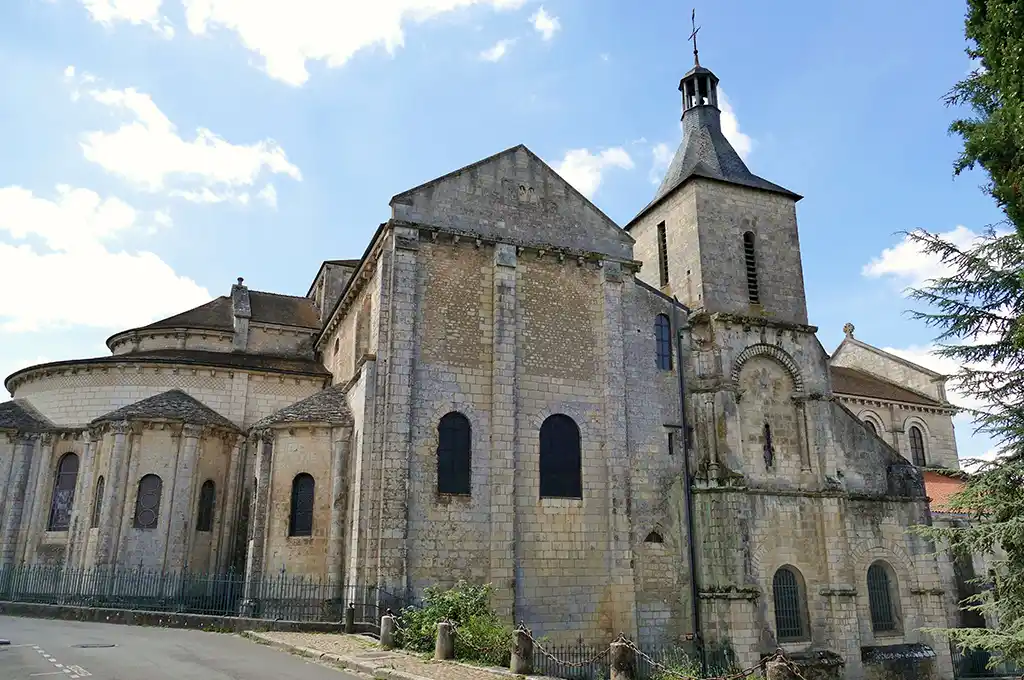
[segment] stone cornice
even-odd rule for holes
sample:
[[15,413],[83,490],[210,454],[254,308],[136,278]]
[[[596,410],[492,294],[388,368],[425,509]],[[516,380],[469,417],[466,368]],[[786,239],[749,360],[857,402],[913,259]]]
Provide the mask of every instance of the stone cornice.
[[113,335],[107,341],[107,346],[112,352],[123,345],[137,343],[146,338],[185,339],[186,341],[190,337],[197,337],[202,339],[217,338],[230,342],[233,337],[233,332],[229,331],[181,326],[183,327],[173,327],[149,329],[134,329]]
[[941,415],[955,415],[959,409],[951,405],[947,406],[932,406],[907,402],[870,397],[859,395],[850,395],[834,391],[834,397],[843,401],[862,406],[870,406],[878,408],[887,408],[892,405],[899,406],[902,410]]
[[784,321],[765,316],[753,316],[722,312],[710,313],[703,308],[698,308],[689,315],[691,325],[702,323],[710,323],[728,326],[742,326],[746,328],[764,327],[780,329],[812,334],[817,333],[818,327],[810,325]]
[[756,487],[734,485],[720,486],[703,486],[693,485],[693,493],[703,494],[714,493],[733,493],[749,495],[784,497],[835,498],[857,501],[913,503],[928,503],[928,497],[903,496],[884,494],[868,494],[838,490],[769,489]]

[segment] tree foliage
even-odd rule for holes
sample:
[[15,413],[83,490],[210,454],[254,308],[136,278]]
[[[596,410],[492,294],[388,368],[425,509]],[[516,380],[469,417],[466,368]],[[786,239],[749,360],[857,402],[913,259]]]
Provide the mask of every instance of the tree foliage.
[[503,624],[497,614],[490,606],[490,600],[493,590],[490,585],[478,586],[460,580],[454,587],[445,590],[433,585],[425,590],[422,607],[406,607],[401,613],[397,642],[402,646],[415,651],[428,652],[434,649],[438,622],[447,621],[455,626],[456,657],[507,666],[511,649],[512,629]]
[[964,32],[970,42],[966,52],[979,66],[947,94],[947,103],[954,105],[968,105],[975,116],[956,120],[950,130],[961,136],[964,142],[963,150],[955,166],[957,175],[965,169],[981,166],[990,177],[986,188],[1019,231],[1024,236],[1024,4],[1017,0],[969,0]]

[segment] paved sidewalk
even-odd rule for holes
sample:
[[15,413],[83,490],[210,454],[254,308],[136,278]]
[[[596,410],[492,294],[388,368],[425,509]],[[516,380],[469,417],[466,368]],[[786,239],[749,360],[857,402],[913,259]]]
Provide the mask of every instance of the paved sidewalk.
[[282,632],[245,632],[244,637],[296,654],[317,659],[335,666],[368,674],[379,680],[509,680],[516,677],[508,669],[479,667],[456,661],[436,661],[404,651],[386,651],[380,648],[376,640],[367,636],[357,635]]

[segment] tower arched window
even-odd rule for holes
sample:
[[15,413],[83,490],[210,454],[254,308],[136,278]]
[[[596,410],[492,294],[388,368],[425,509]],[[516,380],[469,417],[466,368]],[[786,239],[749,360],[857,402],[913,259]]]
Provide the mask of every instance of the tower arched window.
[[748,298],[749,302],[756,304],[760,303],[758,279],[757,266],[757,258],[754,232],[748,231],[743,234],[743,245],[747,286]]
[[926,462],[924,442],[922,431],[918,426],[914,425],[909,428],[909,438],[913,464],[917,466],[925,466]]
[[289,521],[289,537],[312,536],[315,489],[315,482],[313,477],[306,473],[300,473],[293,479],[291,499],[291,509]]
[[67,453],[60,458],[56,470],[49,518],[47,527],[47,531],[67,531],[70,525],[75,489],[79,467],[79,460],[77,455],[73,453]]
[[873,632],[878,633],[893,633],[898,632],[898,599],[896,595],[896,582],[895,575],[890,565],[883,561],[877,561],[868,568],[867,575],[867,582],[870,613]]
[[656,343],[656,361],[659,369],[667,371],[672,370],[671,324],[667,315],[663,314],[658,314],[654,324]]
[[212,531],[213,518],[215,505],[216,491],[215,483],[211,480],[206,480],[201,487],[196,522],[196,532],[208,532]]
[[102,502],[105,485],[105,478],[101,475],[98,479],[96,485],[92,509],[90,521],[90,528],[97,528],[100,522],[102,507]]
[[806,619],[806,597],[802,577],[796,569],[790,566],[784,566],[777,570],[773,578],[772,588],[775,613],[776,628],[778,641],[796,641],[806,639],[809,628]]
[[438,447],[437,451],[438,493],[466,495],[471,494],[471,427],[467,416],[457,412],[451,412],[442,417],[438,425]]
[[548,417],[543,423],[540,430],[540,454],[539,469],[541,498],[582,498],[582,473],[581,440],[579,428],[573,419],[563,414],[556,414]]
[[158,475],[148,474],[141,478],[138,484],[138,491],[135,510],[134,523],[135,528],[147,530],[156,528],[159,522],[159,516],[162,493],[162,480]]

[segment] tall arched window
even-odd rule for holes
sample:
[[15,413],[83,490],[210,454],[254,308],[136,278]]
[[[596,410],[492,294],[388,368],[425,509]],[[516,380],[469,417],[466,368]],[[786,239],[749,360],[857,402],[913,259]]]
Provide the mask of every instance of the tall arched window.
[[79,460],[77,455],[73,453],[67,453],[60,458],[56,470],[50,513],[47,527],[47,531],[67,531],[70,525],[76,483],[79,466]]
[[659,369],[668,371],[672,369],[671,325],[668,316],[664,314],[658,314],[655,320],[656,354],[656,361]]
[[96,528],[99,526],[102,508],[102,501],[105,485],[105,478],[101,475],[97,480],[90,522],[90,528]]
[[895,593],[896,581],[890,565],[882,561],[877,561],[868,568],[867,579],[870,613],[873,631],[877,633],[896,632],[898,619]]
[[159,476],[152,474],[147,474],[140,479],[138,486],[138,492],[134,520],[134,527],[140,529],[155,529],[159,522],[159,516],[162,491],[162,481]]
[[757,269],[755,242],[755,237],[753,233],[749,231],[744,233],[743,238],[743,243],[748,295],[748,300],[752,303],[758,304],[760,302]]
[[442,417],[438,425],[438,446],[437,453],[438,493],[467,495],[471,494],[471,427],[467,416],[457,412],[451,412]]
[[914,425],[909,428],[909,438],[913,464],[917,466],[926,466],[926,461],[923,436],[921,430],[918,426]]
[[211,480],[206,480],[203,484],[200,491],[196,525],[196,532],[210,532],[212,529],[216,494],[215,483]]
[[540,497],[565,498],[582,498],[581,442],[579,428],[569,415],[556,414],[548,417],[541,426],[540,435],[540,461],[539,465],[540,485]]
[[313,477],[306,473],[300,473],[293,479],[291,501],[291,511],[289,521],[289,536],[312,536],[315,490],[315,483]]
[[789,566],[785,566],[778,569],[774,576],[772,585],[777,635],[779,641],[792,641],[806,639],[809,628],[806,624],[806,600],[801,576],[795,568]]

